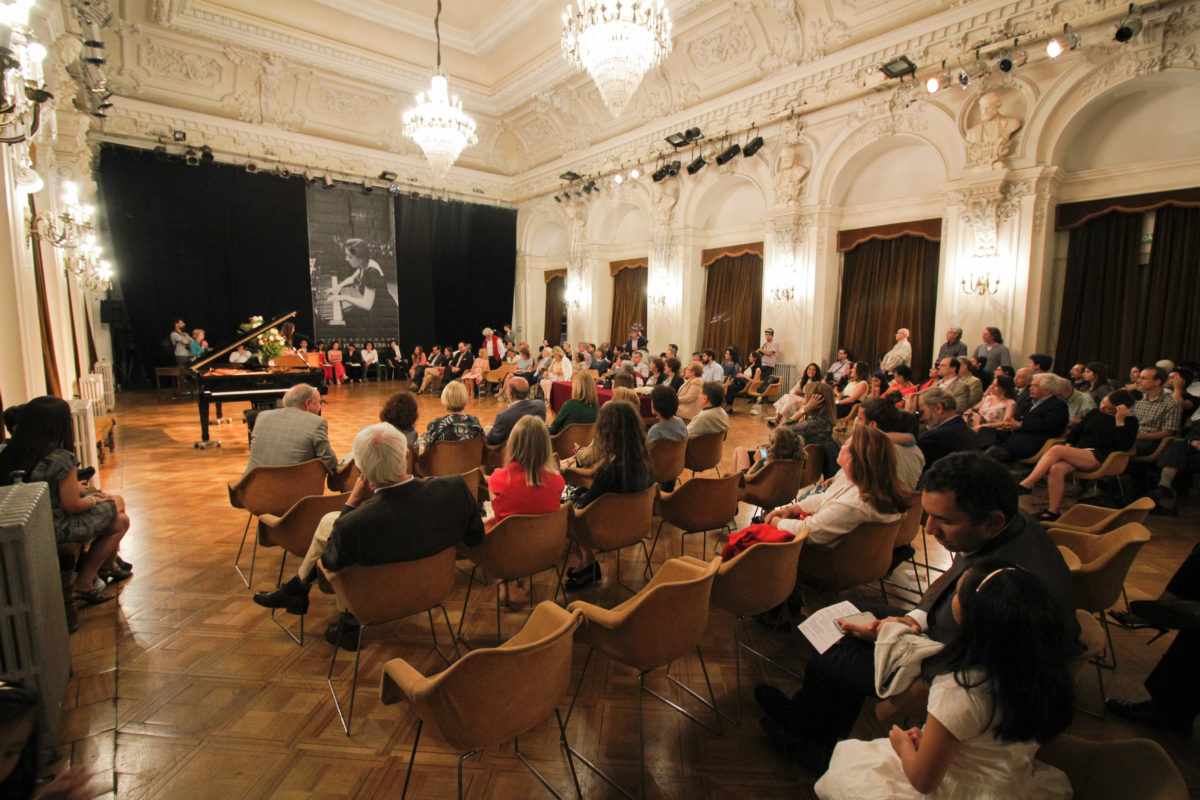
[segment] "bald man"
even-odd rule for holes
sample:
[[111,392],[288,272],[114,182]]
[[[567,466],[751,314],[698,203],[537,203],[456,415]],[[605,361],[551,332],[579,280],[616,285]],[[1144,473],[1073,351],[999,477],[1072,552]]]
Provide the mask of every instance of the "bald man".
[[912,352],[911,343],[909,342],[910,332],[908,328],[900,328],[895,335],[895,345],[883,358],[879,367],[886,373],[890,373],[898,366],[902,364],[911,366]]
[[544,421],[546,417],[546,407],[544,401],[529,398],[530,386],[526,378],[514,377],[509,380],[507,391],[509,405],[497,415],[486,437],[486,443],[491,446],[497,446],[504,443],[518,420],[522,417],[532,415],[537,416]]
[[283,398],[283,408],[261,412],[255,419],[251,440],[250,456],[246,472],[258,466],[279,466],[295,464],[314,459],[321,459],[332,471],[338,467],[337,458],[329,442],[327,421],[321,417],[322,399],[317,389],[309,384],[298,384],[287,391]]

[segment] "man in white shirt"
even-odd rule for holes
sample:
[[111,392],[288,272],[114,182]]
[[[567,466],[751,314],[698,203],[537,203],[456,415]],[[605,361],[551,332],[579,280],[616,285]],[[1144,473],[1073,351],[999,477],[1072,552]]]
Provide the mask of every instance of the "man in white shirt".
[[714,350],[710,349],[705,349],[701,354],[701,362],[703,366],[703,372],[702,376],[705,381],[714,381],[719,383],[723,381],[724,377],[724,371],[721,364],[717,360],[717,356]]
[[639,385],[643,385],[645,381],[650,375],[649,365],[645,363],[642,351],[635,351],[631,357],[631,365],[638,378]]
[[881,360],[880,367],[884,372],[890,374],[900,364],[911,365],[912,349],[909,341],[910,331],[906,328],[900,328],[895,335],[896,343]]
[[243,343],[230,355],[229,360],[231,364],[245,364],[252,356]]

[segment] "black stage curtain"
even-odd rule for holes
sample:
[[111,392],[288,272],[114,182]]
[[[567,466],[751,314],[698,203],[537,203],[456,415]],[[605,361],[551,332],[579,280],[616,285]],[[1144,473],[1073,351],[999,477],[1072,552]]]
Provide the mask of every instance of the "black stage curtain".
[[1116,371],[1109,374],[1124,376],[1131,365],[1142,361],[1145,318],[1139,253],[1143,222],[1143,214],[1114,212],[1088,220],[1070,231],[1062,310],[1055,359],[1059,365],[1095,361],[1107,364]]
[[1167,357],[1177,362],[1200,356],[1200,208],[1183,208],[1167,206],[1156,211],[1150,266],[1148,301],[1143,307],[1147,317],[1143,342],[1142,363],[1149,363]]
[[849,349],[856,360],[877,366],[881,358],[895,343],[894,334],[901,326],[910,329],[913,357],[912,367],[915,378],[923,379],[930,365],[926,360],[933,343],[940,243],[920,236],[906,235],[892,239],[867,239],[844,254],[837,346]]
[[647,283],[648,269],[644,266],[623,268],[613,276],[613,299],[610,326],[609,343],[628,341],[630,327],[635,324],[640,325],[643,332],[647,330]]
[[[560,344],[563,333],[563,318],[565,311],[565,275],[557,275],[546,282],[546,296],[544,326],[545,331],[544,338],[550,342],[553,347]],[[536,347],[536,343],[531,343]]]
[[286,180],[268,174],[251,174],[238,167],[211,164],[192,167],[177,161],[162,161],[150,152],[106,145],[101,149],[98,179],[101,200],[100,225],[112,248],[112,259],[140,358],[150,376],[154,366],[174,364],[172,353],[162,345],[177,318],[183,318],[188,328],[204,327],[210,345],[217,347],[238,337],[237,326],[255,314],[267,317],[295,310],[297,332],[312,333],[304,180],[297,178]]
[[481,330],[486,326],[498,331],[511,322],[516,263],[516,210],[402,195],[395,198],[395,229],[397,248],[400,344],[408,350],[416,343],[426,347],[434,343],[453,345],[463,339],[476,348],[482,340]]
[[703,348],[715,350],[721,358],[726,348],[736,344],[745,359],[760,343],[763,260],[759,253],[745,252],[738,255],[717,258],[707,268],[705,303],[701,340]]

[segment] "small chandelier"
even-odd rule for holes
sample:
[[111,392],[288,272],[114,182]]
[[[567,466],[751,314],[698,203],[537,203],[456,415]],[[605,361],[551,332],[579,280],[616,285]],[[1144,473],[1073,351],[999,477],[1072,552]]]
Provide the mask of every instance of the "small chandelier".
[[31,139],[40,126],[41,105],[54,96],[45,89],[42,64],[47,52],[43,45],[34,40],[29,24],[29,14],[35,0],[16,0],[0,6],[0,93],[0,143],[15,144]]
[[573,11],[569,5],[563,19],[562,45],[565,58],[574,66],[586,70],[596,84],[607,107],[614,116],[620,115],[639,86],[646,72],[660,64],[672,50],[670,16],[662,1],[638,0],[579,0],[578,10]]
[[476,144],[477,140],[474,120],[463,112],[461,101],[456,97],[449,97],[447,78],[441,67],[440,38],[439,23],[442,3],[438,0],[434,24],[437,41],[437,63],[428,95],[417,93],[417,107],[405,112],[403,116],[403,134],[414,140],[422,149],[436,178],[443,177],[465,147]]
[[101,249],[94,234],[89,234],[85,241],[78,245],[64,260],[65,267],[68,273],[75,275],[83,286],[93,291],[105,291],[111,288],[112,268],[108,261],[100,259]]
[[979,276],[971,274],[961,280],[961,287],[963,294],[969,295],[987,296],[996,294],[1000,287],[1000,278],[991,276],[989,272]]
[[40,211],[32,222],[28,235],[30,239],[35,235],[55,247],[64,249],[75,248],[85,241],[89,235],[94,235],[92,220],[94,209],[90,206],[80,206],[77,187],[68,181],[63,188],[62,210],[56,215],[49,211]]

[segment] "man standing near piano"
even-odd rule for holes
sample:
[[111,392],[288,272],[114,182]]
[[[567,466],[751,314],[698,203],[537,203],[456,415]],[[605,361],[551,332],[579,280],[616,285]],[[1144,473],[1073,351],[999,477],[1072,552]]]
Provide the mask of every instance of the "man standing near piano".
[[256,417],[251,439],[250,457],[246,472],[258,466],[280,466],[300,463],[316,458],[321,459],[332,472],[338,467],[337,458],[329,442],[327,421],[321,417],[322,398],[317,388],[303,382],[292,387],[283,395],[283,407],[262,412]]

